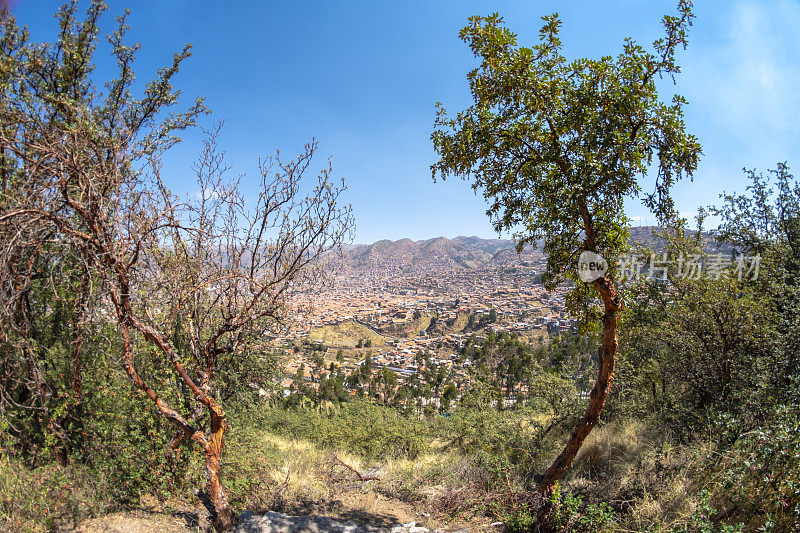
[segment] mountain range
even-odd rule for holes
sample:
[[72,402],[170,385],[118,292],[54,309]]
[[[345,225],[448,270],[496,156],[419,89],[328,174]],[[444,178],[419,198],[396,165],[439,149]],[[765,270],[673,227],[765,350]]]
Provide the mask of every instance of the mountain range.
[[[343,261],[340,265],[345,271],[358,272],[369,271],[387,273],[413,273],[421,275],[444,271],[472,270],[490,267],[511,267],[529,264],[544,258],[540,247],[527,246],[520,255],[516,250],[515,242],[510,239],[486,239],[473,236],[460,236],[453,238],[439,237],[416,241],[406,238],[394,241],[388,240],[381,240],[371,244],[348,245],[344,248]],[[664,241],[652,234],[656,227],[635,227],[630,230],[632,242],[644,245],[656,250],[663,249]],[[708,249],[716,250],[716,245],[711,234],[703,234]]]

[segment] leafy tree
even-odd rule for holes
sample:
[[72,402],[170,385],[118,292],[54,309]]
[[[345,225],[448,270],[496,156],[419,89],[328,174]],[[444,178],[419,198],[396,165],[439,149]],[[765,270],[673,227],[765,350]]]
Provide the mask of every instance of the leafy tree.
[[654,52],[649,52],[628,38],[617,57],[569,60],[563,55],[559,32],[561,22],[556,14],[544,17],[539,42],[532,47],[518,46],[517,38],[498,14],[471,17],[460,35],[481,63],[467,75],[474,104],[451,118],[439,103],[432,142],[441,159],[432,165],[433,179],[457,176],[472,180],[473,189],[481,191],[489,204],[488,213],[497,231],[514,230],[519,252],[527,244],[542,241],[549,261],[542,280],[550,290],[565,279],[577,284],[570,298],[573,311],[595,312],[590,292],[593,288],[603,305],[598,377],[587,406],[565,448],[540,478],[540,490],[547,495],[566,471],[592,428],[597,424],[613,380],[617,343],[618,312],[623,305],[612,270],[590,284],[581,283],[577,269],[578,256],[587,250],[613,259],[626,250],[628,221],[623,211],[624,199],[642,194],[641,180],[653,163],[658,169],[653,192],[644,194],[643,201],[663,222],[677,217],[669,192],[672,184],[695,171],[701,150],[697,140],[686,132],[681,112],[686,100],[676,94],[668,105],[658,98],[657,79],[676,75],[680,70],[674,56],[679,47],[687,45],[687,32],[693,17],[690,0],[679,0],[677,16],[664,16],[665,37],[653,42]]
[[764,338],[768,338],[771,329],[764,300],[751,284],[739,282],[728,273],[728,279],[678,280],[668,288],[643,286],[632,289],[625,312],[625,321],[627,328],[625,362],[620,369],[620,391],[623,399],[641,404],[632,406],[642,414],[656,414],[691,430],[705,426],[716,413],[759,415],[757,384],[766,379],[770,363]]
[[776,362],[777,372],[773,379],[776,386],[786,389],[800,373],[800,329],[797,317],[800,310],[800,181],[792,175],[787,163],[780,163],[765,175],[754,170],[744,170],[750,182],[747,194],[722,194],[723,205],[710,211],[722,219],[718,236],[719,241],[730,243],[740,253],[760,257],[763,264],[757,279],[751,281],[758,293],[768,298],[764,310],[776,319],[776,334],[769,337],[772,344],[771,349],[780,360]]
[[298,367],[297,371],[295,372],[294,381],[295,388],[299,390],[304,387],[305,379],[305,364],[301,363]]
[[317,352],[311,357],[313,365],[312,370],[312,379],[319,379],[324,368],[324,353]]
[[458,390],[455,384],[449,383],[445,388],[442,397],[442,409],[445,411],[449,410],[451,402],[456,399],[458,394]]
[[397,375],[392,371],[387,368],[382,368],[377,377],[380,381],[383,389],[382,394],[383,403],[386,404],[397,386]]
[[[711,209],[723,221],[715,238],[733,247],[735,253],[750,255],[750,261],[735,261],[720,274],[720,279],[680,277],[676,268],[670,270],[670,284],[666,286],[659,282],[643,281],[630,287],[625,317],[627,345],[625,363],[620,370],[623,395],[629,407],[640,413],[657,413],[663,419],[670,419],[678,430],[691,433],[723,416],[735,418],[737,431],[746,431],[761,423],[793,387],[798,377],[797,352],[800,335],[797,319],[800,303],[798,252],[800,248],[798,206],[800,202],[800,187],[784,163],[766,176],[748,170],[750,181],[747,195],[725,194],[723,206]],[[706,256],[699,233],[686,236],[681,228],[678,232],[664,232],[668,251],[673,257]],[[748,274],[740,269],[756,268]]]

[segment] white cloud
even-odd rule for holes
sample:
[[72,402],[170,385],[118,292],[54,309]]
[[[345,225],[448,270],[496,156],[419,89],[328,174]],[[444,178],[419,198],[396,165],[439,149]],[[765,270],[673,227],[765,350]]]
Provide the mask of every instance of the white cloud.
[[[728,3],[720,2],[696,3],[697,19],[691,32],[689,48],[677,58],[684,66],[683,73],[678,77],[676,90],[687,97],[686,120],[689,131],[698,136],[704,151],[693,183],[680,182],[674,191],[676,202],[683,216],[692,221],[697,206],[718,205],[720,192],[744,192],[747,183],[741,168],[773,169],[777,161],[787,161],[795,168],[800,166],[800,78],[800,0],[769,1],[740,0]],[[714,223],[713,217],[707,220],[707,226]]]
[[781,2],[768,11],[763,4],[749,2],[736,5],[730,30],[731,47],[728,58],[728,66],[732,71],[732,82],[721,86],[723,96],[733,111],[743,119],[765,122],[770,126],[781,129],[796,123],[798,107],[797,95],[800,76],[798,28],[800,30],[800,8],[797,4]]
[[721,14],[724,29],[718,42],[703,41],[696,53],[688,54],[692,59],[686,70],[693,105],[705,106],[704,112],[718,125],[726,128],[720,134],[739,137],[740,142],[751,143],[757,150],[760,145],[767,147],[777,142],[783,146],[788,135],[795,136],[798,130],[800,68],[800,3],[785,1],[765,2],[743,1],[730,4],[730,10]]

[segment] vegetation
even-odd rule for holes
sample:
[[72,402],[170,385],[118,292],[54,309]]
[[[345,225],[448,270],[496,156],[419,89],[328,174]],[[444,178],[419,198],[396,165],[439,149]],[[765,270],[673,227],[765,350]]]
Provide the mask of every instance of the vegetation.
[[[497,230],[518,230],[518,248],[543,240],[549,263],[542,279],[548,288],[568,279],[576,284],[572,299],[576,312],[597,313],[578,274],[576,259],[583,251],[613,259],[623,253],[627,244],[627,220],[622,209],[624,198],[640,195],[640,181],[655,158],[659,169],[655,193],[645,196],[644,203],[666,224],[677,217],[668,191],[674,182],[694,172],[701,149],[695,138],[686,133],[682,117],[683,98],[675,95],[670,106],[660,102],[655,80],[663,75],[674,76],[680,70],[675,58],[676,49],[687,44],[687,32],[692,20],[691,2],[680,1],[678,16],[664,17],[665,37],[655,42],[652,54],[628,40],[618,58],[567,60],[561,53],[558,15],[546,16],[539,43],[531,48],[518,46],[516,35],[504,26],[501,16],[473,17],[460,35],[482,64],[467,75],[475,104],[451,119],[440,105],[432,140],[441,160],[432,166],[434,177],[460,176],[473,179],[473,188],[482,191],[490,205],[488,212]],[[618,313],[624,305],[612,272],[592,281],[603,308],[598,377],[584,416],[579,420],[564,449],[541,478],[540,489],[546,498],[571,464],[586,437],[599,420],[613,379],[617,347]]]
[[[258,198],[246,203],[210,130],[194,170],[200,194],[182,200],[166,189],[159,159],[206,112],[200,100],[177,112],[179,93],[171,86],[188,48],[135,98],[131,66],[138,46],[125,44],[125,18],[109,38],[119,75],[100,92],[91,67],[104,6],[98,0],[81,19],[73,1],[59,11],[60,37],[55,46],[38,46],[4,10],[0,43],[0,530],[56,530],[117,511],[203,501],[217,530],[230,530],[237,510],[319,512],[348,517],[343,496],[380,499],[428,514],[431,526],[502,521],[507,531],[787,532],[800,530],[800,186],[785,162],[765,173],[747,169],[748,190],[722,194],[720,204],[699,212],[694,230],[675,214],[668,188],[695,170],[700,146],[682,127],[680,97],[665,105],[656,95],[655,76],[676,74],[675,50],[685,44],[692,6],[683,1],[652,54],[628,41],[619,57],[569,62],[562,57],[557,16],[546,17],[538,46],[522,48],[498,16],[472,18],[461,35],[482,63],[468,75],[476,104],[450,119],[441,111],[433,141],[442,159],[433,167],[438,176],[469,176],[489,200],[496,228],[518,228],[520,247],[543,238],[549,261],[545,284],[571,283],[571,308],[583,321],[581,330],[531,339],[501,330],[499,312],[459,313],[449,320],[417,310],[408,321],[412,330],[465,333],[464,343],[412,354],[414,371],[378,364],[387,339],[357,321],[315,329],[306,340],[282,347],[270,342],[285,325],[290,289],[312,290],[322,278],[318,257],[345,241],[353,222],[326,165],[310,187],[301,186],[317,149],[313,142],[292,162],[275,157],[263,165]],[[623,199],[640,193],[640,178],[652,160],[660,170],[655,194],[643,197],[664,223],[650,242],[673,259],[659,276],[623,277],[619,267],[586,284],[579,278],[575,260],[582,251],[614,256],[628,251]],[[686,260],[707,268],[715,264],[703,230],[709,213],[722,222],[712,235],[718,245],[759,262],[734,261],[706,275],[686,275]],[[285,377],[288,353],[303,354],[305,362]]]
[[[218,530],[230,529],[234,518],[220,477],[221,456],[228,423],[221,403],[243,384],[229,381],[260,349],[260,336],[274,328],[282,316],[289,287],[313,280],[308,274],[322,254],[341,243],[351,225],[349,209],[336,204],[343,187],[332,182],[329,168],[323,169],[311,194],[302,198],[299,185],[317,147],[312,142],[296,160],[285,162],[273,157],[261,166],[261,189],[253,206],[246,202],[216,145],[216,131],[210,132],[194,170],[200,195],[184,201],[172,194],[162,182],[160,157],[178,141],[177,133],[193,125],[204,109],[200,99],[186,111],[170,112],[180,95],[170,84],[190,49],[185,47],[146,89],[141,100],[132,96],[134,47],[125,43],[125,18],[110,39],[119,74],[100,94],[91,77],[103,3],[95,1],[82,21],[76,17],[77,3],[66,4],[59,12],[61,34],[55,47],[33,45],[7,12],[3,13],[1,134],[3,181],[0,260],[3,266],[4,359],[10,367],[3,396],[14,411],[5,422],[20,439],[35,438],[57,449],[62,462],[82,439],[84,362],[94,354],[84,350],[85,329],[104,332],[130,380],[173,427],[174,435],[168,449],[176,450],[185,439],[193,441],[204,458],[208,493]],[[60,351],[63,366],[53,369],[51,351]]]

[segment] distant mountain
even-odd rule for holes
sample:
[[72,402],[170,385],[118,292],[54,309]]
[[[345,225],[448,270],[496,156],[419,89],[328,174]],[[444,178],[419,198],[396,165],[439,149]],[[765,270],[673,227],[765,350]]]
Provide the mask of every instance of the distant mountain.
[[521,256],[516,253],[514,241],[505,239],[486,239],[460,236],[452,239],[441,237],[418,241],[403,238],[397,241],[381,240],[369,245],[348,246],[344,251],[344,265],[346,269],[379,271],[388,273],[397,272],[426,274],[434,272],[484,268],[488,266],[499,266],[516,264],[534,259],[536,255],[540,258],[542,254],[535,250],[525,250]]
[[[640,227],[634,227],[630,228],[631,242],[637,244],[645,246],[656,251],[660,251],[665,248],[666,243],[661,237],[654,235],[654,231],[658,231],[660,228],[656,226],[644,226]],[[726,244],[717,242],[712,232],[703,232],[702,236],[703,246],[706,251],[715,253],[717,252],[730,253],[731,247]],[[693,235],[697,232],[687,230],[686,235]]]
[[[452,239],[441,237],[417,241],[406,238],[395,241],[381,240],[369,245],[355,245],[345,247],[343,261],[338,267],[348,271],[370,271],[383,274],[400,273],[412,273],[422,275],[444,271],[472,270],[495,266],[517,266],[541,260],[543,256],[540,248],[526,247],[521,254],[517,253],[514,241],[509,239],[485,239],[473,236],[460,236]],[[652,234],[656,227],[633,227],[630,232],[632,242],[644,245],[656,250],[663,250],[665,242]],[[703,234],[707,249],[717,251],[718,247],[710,234]]]

